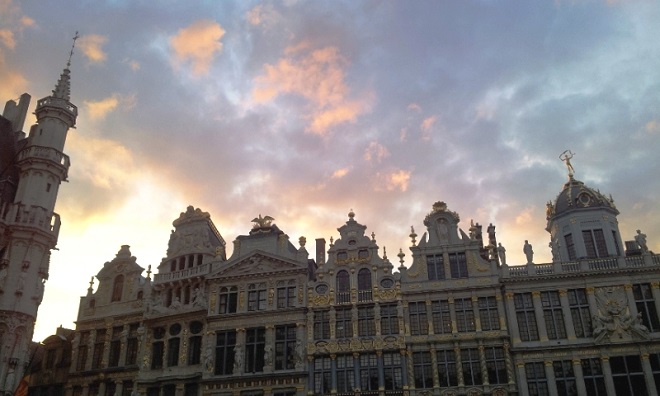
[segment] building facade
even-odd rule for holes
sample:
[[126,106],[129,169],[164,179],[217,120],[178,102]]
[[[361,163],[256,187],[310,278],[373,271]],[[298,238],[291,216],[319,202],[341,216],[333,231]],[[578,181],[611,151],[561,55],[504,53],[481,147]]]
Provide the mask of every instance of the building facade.
[[[554,260],[550,263],[535,263],[532,248],[525,245],[527,264],[514,266],[506,263],[506,250],[497,241],[495,227],[471,222],[464,232],[459,226],[460,215],[437,201],[423,221],[426,228],[421,237],[410,229],[412,264],[404,267],[404,253],[399,251],[397,269],[352,211],[336,239],[317,239],[313,259],[307,251],[305,238],[300,238],[296,247],[269,216],[254,218],[252,230],[234,239],[232,254],[227,258],[225,241],[206,212],[190,207],[174,221],[167,252],[155,275],[137,264],[127,245],[95,275],[99,285],[81,298],[77,324],[71,343],[71,362],[64,392],[66,396],[146,395],[150,396],[367,395],[656,395],[660,384],[660,257],[647,250],[645,235],[641,233],[624,244],[618,229],[618,211],[613,200],[570,176],[557,197],[547,205],[547,228]],[[35,383],[32,394],[41,396]]]

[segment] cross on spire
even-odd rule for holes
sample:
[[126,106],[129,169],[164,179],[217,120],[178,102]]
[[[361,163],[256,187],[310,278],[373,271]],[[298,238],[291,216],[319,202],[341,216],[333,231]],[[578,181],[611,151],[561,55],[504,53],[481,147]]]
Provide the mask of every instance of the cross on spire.
[[70,66],[72,57],[74,52],[75,44],[76,40],[80,37],[78,31],[76,31],[74,36],[73,38],[73,42],[72,47],[70,51],[69,58],[67,63],[67,67],[69,67]]

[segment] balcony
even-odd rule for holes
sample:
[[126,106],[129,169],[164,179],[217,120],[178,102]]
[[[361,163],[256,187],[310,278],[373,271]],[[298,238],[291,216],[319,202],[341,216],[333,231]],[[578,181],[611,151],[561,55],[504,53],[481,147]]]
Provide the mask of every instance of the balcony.
[[50,234],[56,241],[58,236],[61,223],[59,215],[49,211],[42,207],[36,206],[30,206],[19,203],[5,203],[0,209],[0,220],[7,226],[14,226],[16,225],[33,227]]
[[175,281],[189,278],[202,276],[207,275],[210,271],[210,264],[206,263],[201,265],[177,271],[159,274],[155,274],[154,281],[156,283],[161,283]]
[[38,158],[51,161],[63,167],[67,172],[70,166],[70,161],[69,157],[65,154],[56,149],[51,147],[37,146],[29,146],[19,152],[18,157],[18,162],[31,158]]

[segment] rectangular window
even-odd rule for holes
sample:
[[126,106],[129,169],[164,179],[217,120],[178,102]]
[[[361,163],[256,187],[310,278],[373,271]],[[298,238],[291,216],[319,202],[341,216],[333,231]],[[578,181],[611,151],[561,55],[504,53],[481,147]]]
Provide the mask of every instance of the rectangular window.
[[134,365],[137,363],[138,343],[138,333],[139,323],[134,323],[129,325],[129,329],[127,341],[125,363],[127,365]]
[[248,311],[252,311],[265,310],[266,308],[266,303],[267,291],[264,284],[255,286],[260,288],[256,290],[250,290],[248,293]]
[[215,375],[224,375],[233,374],[233,370],[235,354],[236,336],[236,331],[232,330],[228,331],[221,331],[216,334],[216,336],[215,370],[214,371]]
[[582,233],[585,245],[586,252],[587,254],[587,258],[600,258],[607,257],[608,255],[607,249],[602,229],[597,229],[593,230],[583,230]]
[[295,369],[295,357],[296,335],[296,328],[295,324],[288,324],[290,325],[275,326],[275,370],[280,370]]
[[167,359],[167,363],[168,367],[177,366],[179,361],[180,341],[179,337],[169,338],[168,342]]
[[314,339],[319,340],[326,339],[330,339],[330,328],[329,313],[328,309],[323,311],[314,311]]
[[101,368],[101,365],[104,351],[105,341],[105,329],[97,330],[96,340],[94,345],[92,361],[92,369],[97,369]]
[[455,299],[454,305],[456,313],[456,317],[457,329],[458,332],[468,332],[476,330],[475,325],[474,312],[471,298],[465,298],[463,299]]
[[562,361],[554,361],[553,366],[558,395],[563,396],[577,396],[577,385],[572,363],[569,359]]
[[445,278],[444,262],[442,254],[438,254],[434,255],[426,255],[427,265],[427,269],[429,280],[444,280]]
[[335,310],[335,335],[336,339],[349,338],[353,336],[352,315],[351,308],[343,308]]
[[265,340],[265,328],[259,327],[261,328],[251,328],[246,330],[245,371],[247,373],[263,372],[264,362]]
[[371,306],[367,307],[358,307],[358,335],[362,337],[367,336],[375,336],[376,332],[375,330],[375,326],[374,307]]
[[610,363],[616,395],[644,395],[648,394],[641,362],[640,356],[631,355],[629,356],[610,357]]
[[413,357],[413,370],[415,387],[419,389],[428,388],[433,388],[432,361],[430,352],[413,352],[412,359]]
[[479,350],[475,348],[468,349],[461,349],[461,364],[463,372],[463,377],[465,385],[481,385],[482,383],[481,370],[480,365]]
[[114,340],[110,342],[109,358],[108,363],[108,367],[117,367],[119,364],[119,358],[121,346],[121,341],[119,340]]
[[360,355],[360,387],[362,391],[377,391],[379,387],[378,372],[378,359],[376,353],[366,353]]
[[656,332],[660,330],[660,324],[652,291],[650,284],[637,284],[633,286],[633,293],[638,313],[641,314],[642,323],[651,332]]
[[337,380],[337,393],[353,393],[355,386],[354,359],[352,355],[338,355],[336,358],[336,364],[337,368],[336,372]]
[[521,341],[534,341],[539,340],[538,328],[535,316],[534,308],[533,304],[532,293],[516,293],[514,296],[514,304],[516,311],[516,317],[521,339]]
[[426,304],[423,300],[419,302],[409,302],[409,317],[410,329],[411,335],[424,335],[428,334],[428,324],[426,308]]
[[589,358],[587,359],[582,359],[581,364],[583,372],[583,376],[587,392],[588,395],[599,396],[603,396],[607,395],[602,368],[601,362],[600,358]]
[[220,289],[219,300],[219,314],[223,314],[236,313],[237,309],[238,292],[236,287],[228,288],[224,287]]
[[500,324],[496,297],[492,296],[493,297],[479,297],[478,302],[479,312],[481,325],[481,329],[485,331],[494,330],[500,330]]
[[564,237],[569,258],[572,261],[576,259],[576,254],[574,242],[572,235],[573,234],[566,234]]
[[395,335],[399,334],[399,322],[396,304],[382,304],[380,307],[381,335]]
[[285,287],[281,287],[277,288],[277,308],[289,308],[295,306],[295,298],[296,286],[287,286]]
[[160,369],[163,367],[164,349],[164,341],[157,341],[152,343],[152,360],[151,369]]
[[90,331],[80,332],[80,338],[79,345],[77,350],[77,354],[76,371],[84,371],[85,369],[87,359],[88,355],[88,350],[89,346],[88,345],[90,337]]
[[571,315],[575,331],[576,337],[580,338],[592,336],[592,329],[591,316],[587,297],[585,289],[570,289],[567,293]]
[[452,331],[450,308],[449,304],[447,300],[442,300],[438,301],[432,301],[431,308],[432,306],[432,318],[433,328],[434,334],[450,334]]
[[551,339],[563,339],[567,338],[564,318],[558,291],[545,291],[541,293],[541,299],[548,338]]
[[654,381],[657,389],[660,389],[660,354],[656,353],[649,355],[649,358]]
[[617,256],[621,256],[621,253],[617,235],[616,231],[612,231],[612,235],[615,247],[616,253]]
[[319,395],[330,394],[332,387],[332,365],[330,357],[319,357],[314,359],[314,394]]
[[536,362],[532,363],[525,363],[525,372],[527,381],[528,391],[530,396],[539,395],[549,395],[548,385],[543,362]]
[[504,348],[500,347],[486,347],[484,352],[485,352],[486,365],[488,373],[489,383],[492,384],[504,384],[508,383],[506,368]]
[[452,350],[438,350],[436,353],[438,374],[440,387],[444,387],[457,386],[458,384],[457,368],[456,363],[456,353]]
[[193,365],[200,364],[201,362],[202,336],[190,336],[188,344],[188,365]]
[[399,390],[403,389],[402,372],[402,363],[401,354],[398,352],[383,352],[384,381],[385,390]]
[[467,278],[468,276],[466,256],[464,252],[455,253],[449,254],[450,265],[451,277],[455,279],[458,278]]

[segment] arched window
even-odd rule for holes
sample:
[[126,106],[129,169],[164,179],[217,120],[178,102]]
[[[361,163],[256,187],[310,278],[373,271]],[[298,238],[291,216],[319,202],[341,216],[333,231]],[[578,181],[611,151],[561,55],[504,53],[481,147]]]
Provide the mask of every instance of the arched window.
[[336,278],[336,282],[337,294],[336,292],[337,303],[350,303],[350,276],[348,272],[344,270],[337,272]]
[[121,301],[122,294],[123,290],[124,276],[120,274],[115,277],[114,282],[112,295],[111,302],[120,301]]
[[358,271],[358,301],[372,301],[372,279],[371,272],[368,268],[364,268]]

